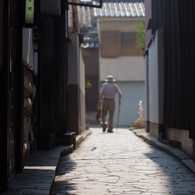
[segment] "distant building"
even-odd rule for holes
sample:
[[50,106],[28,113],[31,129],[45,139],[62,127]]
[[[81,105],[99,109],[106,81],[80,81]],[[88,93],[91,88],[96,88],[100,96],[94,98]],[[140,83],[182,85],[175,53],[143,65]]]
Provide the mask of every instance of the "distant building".
[[[145,78],[144,58],[136,46],[136,32],[137,30],[136,25],[142,22],[145,16],[145,10],[144,1],[138,0],[104,0],[103,3],[102,9],[92,8],[94,9],[84,8],[78,9],[78,14],[80,17],[80,27],[85,36],[83,46],[84,56],[86,57],[85,64],[86,77],[92,82],[92,88],[87,91],[86,98],[87,96],[86,107],[87,111],[96,111],[99,98],[99,92],[101,85],[109,74],[113,75],[122,91],[122,102],[120,116],[120,125],[127,126],[131,126],[131,123],[135,121],[138,117],[139,105],[139,101],[142,100],[144,106],[145,104],[144,82]],[[115,112],[114,120],[116,126],[117,118],[117,112]]]

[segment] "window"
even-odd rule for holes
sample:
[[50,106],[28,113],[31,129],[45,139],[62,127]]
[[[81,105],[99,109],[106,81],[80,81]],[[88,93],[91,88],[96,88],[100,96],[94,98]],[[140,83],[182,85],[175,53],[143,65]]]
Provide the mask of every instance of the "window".
[[124,56],[141,56],[140,50],[136,47],[136,32],[128,32],[110,31],[101,31],[101,57],[106,58],[110,58]]
[[118,57],[120,55],[121,51],[120,47],[121,43],[121,42],[120,32],[118,31],[102,31],[101,34],[101,56],[104,57]]

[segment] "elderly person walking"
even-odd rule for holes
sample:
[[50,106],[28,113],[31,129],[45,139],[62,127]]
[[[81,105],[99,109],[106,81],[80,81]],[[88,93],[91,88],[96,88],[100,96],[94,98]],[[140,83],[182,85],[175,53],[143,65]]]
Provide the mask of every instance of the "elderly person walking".
[[99,105],[100,105],[102,101],[102,120],[101,124],[103,129],[103,132],[105,132],[107,127],[106,118],[106,116],[109,110],[109,121],[108,128],[107,132],[109,133],[113,133],[113,120],[115,108],[115,94],[117,93],[119,98],[118,99],[118,105],[122,104],[121,103],[121,98],[122,94],[117,84],[115,84],[115,80],[112,75],[108,75],[106,80],[102,87],[100,92],[100,96]]

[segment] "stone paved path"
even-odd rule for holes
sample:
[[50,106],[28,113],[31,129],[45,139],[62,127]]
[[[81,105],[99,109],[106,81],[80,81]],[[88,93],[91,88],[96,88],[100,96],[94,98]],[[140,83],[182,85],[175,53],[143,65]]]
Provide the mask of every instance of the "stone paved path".
[[70,194],[81,195],[112,195],[127,194],[135,195],[139,194],[150,195],[167,195],[171,194],[178,195],[184,195],[195,194],[195,175],[179,161],[173,157],[149,145],[139,138],[132,132],[127,129],[120,129],[113,134],[103,133],[100,128],[92,128],[92,134],[87,137],[85,141],[81,144],[77,150],[70,154],[61,158],[58,167],[52,192],[52,195]]

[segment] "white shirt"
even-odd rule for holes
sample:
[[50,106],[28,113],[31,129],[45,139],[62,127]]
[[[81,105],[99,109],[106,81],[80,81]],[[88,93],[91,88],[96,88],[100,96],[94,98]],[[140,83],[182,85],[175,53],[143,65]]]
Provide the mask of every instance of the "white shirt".
[[122,95],[122,94],[117,84],[113,83],[104,83],[101,89],[100,94],[101,92],[104,96],[104,98],[109,99],[114,99],[115,97],[116,92],[118,95]]

